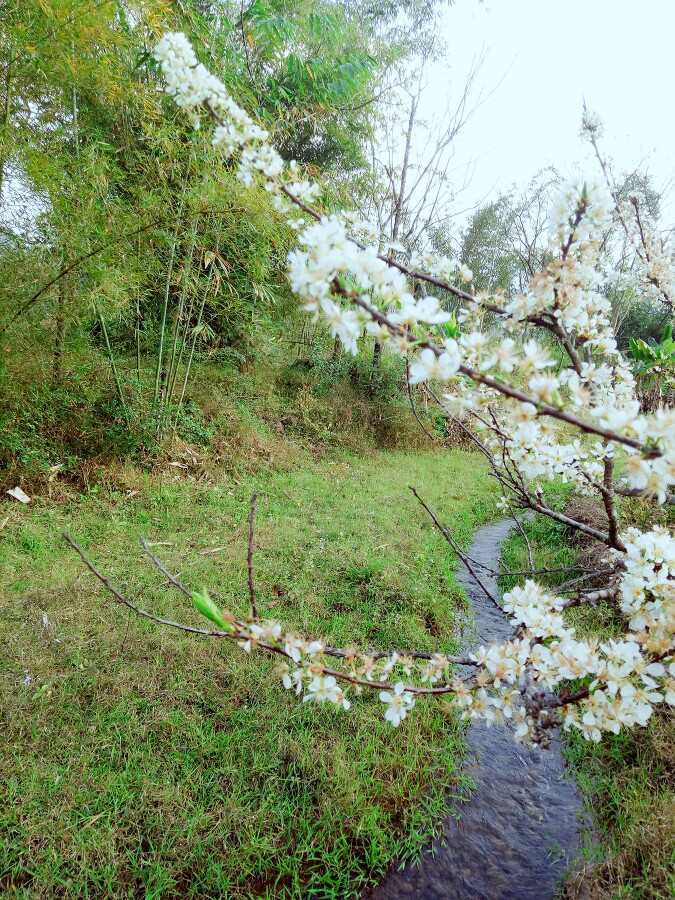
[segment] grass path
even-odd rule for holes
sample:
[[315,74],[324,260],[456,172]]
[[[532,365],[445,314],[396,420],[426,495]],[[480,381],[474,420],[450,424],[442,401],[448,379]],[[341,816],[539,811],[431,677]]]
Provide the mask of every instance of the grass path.
[[0,536],[0,693],[5,745],[0,764],[0,894],[25,898],[100,897],[348,898],[384,872],[394,857],[414,854],[440,817],[447,788],[455,783],[462,733],[436,702],[421,702],[399,730],[390,729],[374,696],[357,697],[350,713],[301,703],[284,692],[271,660],[247,658],[239,648],[164,630],[113,605],[58,536],[65,527],[125,592],[155,612],[198,622],[182,595],[169,590],[141,554],[136,538],[169,543],[158,548],[167,565],[192,587],[206,586],[219,604],[245,614],[248,497],[259,490],[256,573],[263,608],[298,631],[336,643],[455,650],[465,605],[454,581],[454,561],[405,486],[412,483],[440,511],[461,542],[468,544],[476,527],[493,515],[495,499],[479,457],[459,451],[442,454],[377,454],[370,457],[336,457],[285,472],[270,472],[210,485],[147,479],[139,495],[92,493],[61,504],[38,500],[26,508],[11,507],[12,518]]

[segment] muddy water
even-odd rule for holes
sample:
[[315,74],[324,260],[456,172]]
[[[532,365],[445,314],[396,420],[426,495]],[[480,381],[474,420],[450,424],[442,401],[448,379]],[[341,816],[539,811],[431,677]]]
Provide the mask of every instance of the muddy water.
[[[584,803],[577,787],[567,776],[558,744],[546,751],[525,749],[515,743],[510,730],[478,724],[469,729],[468,740],[471,750],[465,769],[477,787],[469,801],[454,805],[443,827],[443,834],[422,857],[418,865],[392,872],[369,896],[369,900],[391,900],[414,897],[430,900],[546,900],[555,896],[556,884],[580,845],[579,827]],[[468,593],[474,612],[476,639],[482,644],[508,637],[512,627],[465,568],[457,577]],[[480,528],[469,555],[492,569],[498,569],[500,545],[514,525],[509,519]],[[475,568],[480,579],[494,596],[499,596],[496,579]]]

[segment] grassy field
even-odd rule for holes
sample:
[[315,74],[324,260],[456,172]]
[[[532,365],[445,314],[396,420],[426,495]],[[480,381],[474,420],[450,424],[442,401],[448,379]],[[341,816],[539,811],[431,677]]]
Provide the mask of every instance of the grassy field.
[[[587,854],[587,864],[567,881],[563,893],[566,900],[671,900],[675,893],[675,714],[665,705],[650,721],[648,727],[622,731],[619,735],[604,734],[601,744],[588,743],[575,732],[564,735],[564,750],[579,782],[596,827]],[[554,568],[574,565],[577,557],[574,546],[564,527],[538,516],[525,525],[532,547],[535,565]],[[614,610],[605,603],[594,608],[570,610],[567,614],[579,633],[607,638],[620,636],[625,630]],[[503,565],[505,570],[519,571],[527,568],[527,550],[523,538],[514,532],[503,548]],[[554,486],[558,503],[564,502],[565,488]],[[638,504],[630,516],[639,525],[641,509]],[[551,582],[563,581],[568,575],[551,575]],[[509,587],[509,580],[504,579],[503,588]]]
[[475,528],[494,514],[494,498],[479,457],[458,450],[440,454],[379,454],[306,459],[294,468],[191,483],[180,469],[165,477],[136,475],[133,490],[93,488],[88,494],[34,500],[29,507],[2,503],[0,518],[11,517],[0,534],[0,691],[5,744],[0,762],[0,891],[4,898],[103,897],[348,898],[382,875],[395,857],[413,857],[440,819],[448,789],[457,783],[463,733],[434,702],[420,702],[402,728],[391,730],[375,697],[356,698],[351,713],[300,703],[284,692],[271,660],[247,657],[239,648],[170,631],[132,616],[114,604],[59,536],[65,527],[119,587],[146,608],[190,623],[199,621],[186,599],[171,589],[142,553],[137,540],[143,535],[190,587],[206,586],[218,603],[245,615],[248,498],[254,489],[259,492],[255,563],[262,608],[299,631],[328,641],[455,650],[466,606],[454,580],[455,562],[405,486],[413,483],[467,545]]

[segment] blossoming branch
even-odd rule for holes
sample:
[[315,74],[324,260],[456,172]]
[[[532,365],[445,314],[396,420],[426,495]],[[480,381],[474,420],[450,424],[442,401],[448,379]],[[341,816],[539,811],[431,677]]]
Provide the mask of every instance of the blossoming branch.
[[[85,562],[122,604],[162,624],[236,641],[247,653],[257,649],[282,657],[279,673],[284,687],[307,701],[331,703],[346,711],[350,706],[349,694],[375,688],[393,727],[401,725],[421,695],[442,695],[462,717],[513,723],[516,739],[547,743],[548,728],[560,721],[595,741],[605,732],[647,723],[657,703],[675,704],[675,537],[656,523],[647,531],[623,527],[617,497],[641,495],[656,506],[675,502],[675,411],[663,408],[648,416],[641,412],[631,367],[617,347],[601,263],[603,237],[617,216],[635,249],[637,288],[651,301],[670,305],[675,275],[670,248],[649,231],[637,205],[621,207],[598,151],[606,184],[591,181],[566,187],[552,212],[547,260],[525,291],[508,301],[498,294],[471,292],[472,273],[466,266],[431,253],[407,257],[402,246],[384,242],[370,225],[350,213],[325,215],[313,206],[322,194],[320,186],[302,177],[295,162],[286,164],[260,128],[197,59],[185,35],[167,33],[154,50],[169,93],[198,127],[204,111],[214,124],[213,144],[236,160],[243,185],[262,179],[275,207],[298,233],[298,246],[288,256],[288,280],[309,314],[320,318],[352,354],[365,332],[407,358],[410,385],[422,384],[485,455],[504,492],[500,507],[510,515],[527,508],[585,533],[605,547],[604,568],[575,579],[555,596],[531,578],[503,596],[502,608],[513,619],[513,638],[463,657],[405,651],[375,651],[328,647],[320,640],[295,637],[275,621],[260,621],[251,583],[252,615],[246,622],[217,607],[205,593],[194,593],[169,576],[218,630],[198,629],[161,619],[127,601],[77,548]],[[613,601],[626,623],[622,639],[604,642],[577,638],[563,615],[567,607],[601,599]],[[579,494],[599,497],[608,520],[605,530],[574,519],[548,506],[540,480],[557,478],[572,483]],[[464,304],[455,321],[436,296],[423,296],[414,283],[432,286]],[[533,330],[553,337],[567,361],[557,367],[544,343],[531,336]],[[601,570],[606,588],[585,591],[583,581]],[[598,122],[586,115],[583,128],[597,150]],[[498,323],[498,332],[485,326],[488,316]],[[459,677],[457,666],[467,667],[473,675]],[[617,460],[625,470],[622,479],[615,476]],[[572,439],[557,423],[576,429]],[[439,398],[428,382],[443,386]],[[472,562],[452,543],[467,566]],[[569,681],[584,685],[572,693]]]

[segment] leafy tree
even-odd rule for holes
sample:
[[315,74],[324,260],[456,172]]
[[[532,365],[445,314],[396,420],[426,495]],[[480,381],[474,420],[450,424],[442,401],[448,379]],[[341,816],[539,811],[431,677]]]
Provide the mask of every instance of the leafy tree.
[[[0,216],[22,238],[4,247],[5,272],[13,275],[3,283],[0,330],[20,334],[23,348],[36,341],[40,344],[41,376],[56,391],[73,384],[75,351],[86,340],[106,358],[122,420],[162,433],[179,412],[193,363],[230,347],[240,360],[254,355],[260,337],[277,332],[295,305],[282,274],[290,234],[282,215],[270,215],[262,187],[243,188],[232,168],[158,90],[158,77],[148,50],[167,23],[190,34],[203,60],[216,69],[237,99],[254,110],[288,158],[295,157],[316,176],[330,170],[338,181],[325,202],[334,204],[341,193],[340,181],[364,165],[363,147],[371,131],[373,103],[383,72],[413,45],[387,43],[388,19],[358,3],[258,0],[250,4],[157,0],[148,3],[89,0],[15,0],[5,5],[0,75],[0,181],[6,180]],[[9,210],[19,188],[30,199],[26,207]],[[5,364],[16,365],[13,348]],[[17,330],[18,323],[30,324],[29,332]]]
[[462,236],[460,257],[473,273],[473,283],[478,291],[501,291],[508,297],[518,283],[521,270],[521,262],[513,249],[514,213],[508,197],[500,198],[478,209],[471,218]]

